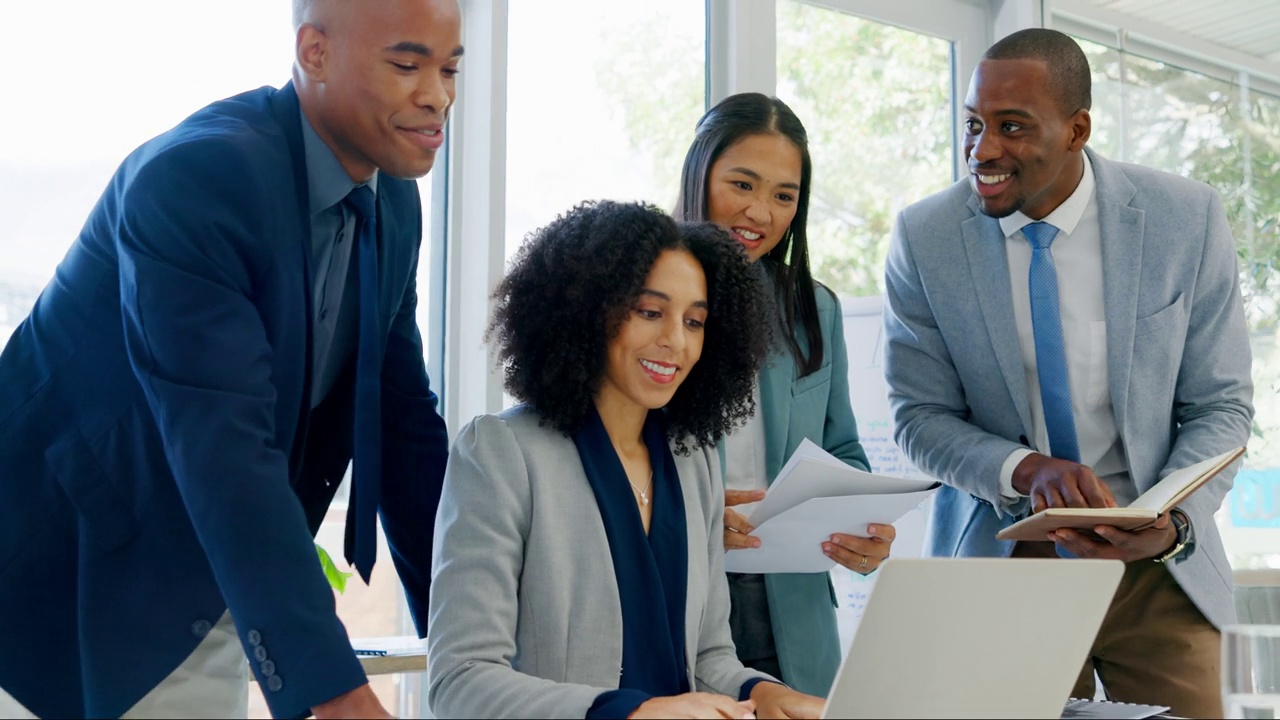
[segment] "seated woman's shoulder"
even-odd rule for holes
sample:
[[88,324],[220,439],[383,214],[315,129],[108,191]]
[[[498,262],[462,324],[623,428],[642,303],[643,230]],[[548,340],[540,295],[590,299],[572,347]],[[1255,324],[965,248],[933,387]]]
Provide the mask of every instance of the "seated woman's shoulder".
[[481,445],[505,441],[520,445],[546,439],[550,435],[560,435],[554,429],[543,423],[540,415],[531,407],[525,404],[519,404],[500,412],[479,415],[466,424],[458,434],[456,442],[474,445]]

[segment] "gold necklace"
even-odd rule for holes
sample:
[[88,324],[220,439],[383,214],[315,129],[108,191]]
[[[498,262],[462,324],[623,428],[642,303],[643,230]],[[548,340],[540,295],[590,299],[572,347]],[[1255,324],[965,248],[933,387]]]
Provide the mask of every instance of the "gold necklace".
[[644,490],[639,489],[630,479],[629,475],[627,475],[628,482],[639,497],[643,506],[647,506],[650,502],[648,495],[648,491],[651,489],[653,472],[650,471],[647,484]]

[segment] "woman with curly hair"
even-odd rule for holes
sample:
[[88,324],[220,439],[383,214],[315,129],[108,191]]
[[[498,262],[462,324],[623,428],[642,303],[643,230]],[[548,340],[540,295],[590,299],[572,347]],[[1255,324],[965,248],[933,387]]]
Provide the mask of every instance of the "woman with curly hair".
[[458,434],[450,457],[436,524],[428,640],[430,705],[437,715],[451,717],[751,717],[819,717],[823,701],[797,692],[739,663],[730,638],[722,543],[723,493],[715,442],[752,411],[751,386],[769,345],[760,317],[770,311],[765,284],[735,243],[713,224],[678,224],[655,207],[600,201],[579,206],[529,237],[498,289],[489,336],[505,369],[505,387],[523,404],[502,413],[477,417]]
[[[724,546],[736,553],[760,546],[740,506],[761,500],[784,463],[806,437],[856,469],[869,470],[850,403],[841,310],[835,294],[812,279],[808,258],[806,224],[812,171],[806,131],[791,109],[782,101],[756,92],[727,97],[701,117],[685,159],[675,217],[687,221],[711,221],[726,229],[765,270],[775,292],[777,313],[756,321],[776,327],[781,341],[760,373],[755,389],[759,411],[723,443],[725,493]],[[825,573],[756,575],[729,574],[732,607],[730,623],[739,658],[748,666],[768,672],[802,692],[826,696],[842,659],[829,574]],[[865,537],[836,533],[823,543],[823,552],[834,561],[862,575],[874,571],[888,555],[896,530],[890,525],[870,525]]]

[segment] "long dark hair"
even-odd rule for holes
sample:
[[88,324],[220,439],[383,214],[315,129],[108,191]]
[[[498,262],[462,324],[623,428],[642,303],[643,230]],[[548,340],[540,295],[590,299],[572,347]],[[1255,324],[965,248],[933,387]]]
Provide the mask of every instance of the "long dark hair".
[[[775,134],[787,138],[799,151],[801,158],[801,180],[794,218],[781,240],[762,260],[777,285],[780,324],[802,378],[822,367],[824,349],[815,296],[816,288],[809,265],[806,228],[812,169],[806,130],[792,110],[781,100],[758,93],[743,93],[727,97],[706,113],[697,123],[694,139],[685,157],[674,215],[679,220],[709,221],[708,180],[713,165],[726,150],[747,136]],[[802,327],[807,338],[807,355],[798,336],[797,327]]]

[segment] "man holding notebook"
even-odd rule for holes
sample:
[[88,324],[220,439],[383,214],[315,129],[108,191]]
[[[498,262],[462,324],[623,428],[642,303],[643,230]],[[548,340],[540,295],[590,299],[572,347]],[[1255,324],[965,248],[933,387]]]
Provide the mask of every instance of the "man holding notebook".
[[1070,37],[1044,28],[1016,32],[993,45],[976,68],[965,105],[964,144],[970,175],[955,186],[906,208],[898,218],[886,270],[886,372],[898,443],[916,465],[946,483],[935,497],[929,551],[942,556],[1098,557],[1125,560],[1126,570],[1073,695],[1093,697],[1095,669],[1111,699],[1171,706],[1174,715],[1221,718],[1219,627],[1235,621],[1230,568],[1212,517],[1230,487],[1233,465],[1143,529],[1128,531],[1106,526],[1048,532],[1037,542],[998,541],[995,534],[1043,507],[1124,507],[1170,473],[1245,445],[1252,420],[1250,354],[1232,240],[1221,201],[1212,189],[1196,181],[1108,160],[1085,147],[1090,135],[1090,72],[1084,53]]

